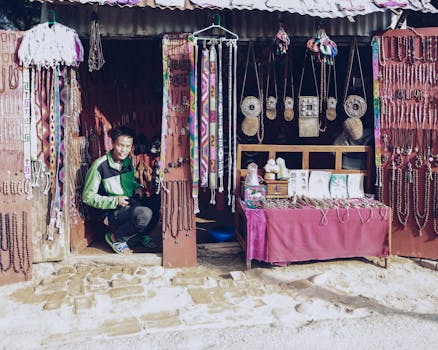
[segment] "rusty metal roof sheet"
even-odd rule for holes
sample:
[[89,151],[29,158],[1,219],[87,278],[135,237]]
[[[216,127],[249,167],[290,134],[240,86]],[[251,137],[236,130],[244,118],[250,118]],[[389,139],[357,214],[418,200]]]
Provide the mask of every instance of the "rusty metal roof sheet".
[[32,0],[35,1],[57,3],[68,3],[117,6],[124,7],[153,7],[151,8],[190,10],[207,8],[218,9],[254,10],[287,12],[326,18],[335,18],[351,16],[364,15],[377,12],[383,12],[388,9],[393,8],[399,8],[425,12],[438,13],[438,10],[431,4],[430,0],[319,0],[211,0]]

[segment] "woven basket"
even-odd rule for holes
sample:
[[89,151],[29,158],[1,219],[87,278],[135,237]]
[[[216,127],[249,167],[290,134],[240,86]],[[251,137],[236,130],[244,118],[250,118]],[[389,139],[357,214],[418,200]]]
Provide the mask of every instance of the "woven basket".
[[357,117],[353,117],[355,118],[348,118],[344,121],[343,125],[344,129],[353,140],[357,140],[361,138],[363,135],[363,125],[361,119]]

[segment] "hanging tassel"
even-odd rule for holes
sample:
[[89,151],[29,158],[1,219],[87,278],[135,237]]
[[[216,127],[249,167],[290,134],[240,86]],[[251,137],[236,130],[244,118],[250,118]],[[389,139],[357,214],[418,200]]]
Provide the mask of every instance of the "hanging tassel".
[[210,203],[211,205],[215,205],[216,204],[216,200],[215,198],[216,194],[216,190],[215,189],[211,189],[211,196]]
[[56,221],[56,217],[52,217],[51,216],[49,225],[48,227],[47,240],[52,241],[54,240],[54,234]]
[[199,205],[199,201],[198,196],[193,196],[194,206],[194,213],[195,215],[199,213],[200,213]]
[[220,193],[224,191],[223,177],[219,177],[219,188],[218,190]]
[[410,162],[409,162],[407,166],[407,173],[406,171],[407,182],[412,184],[413,183],[412,166]]

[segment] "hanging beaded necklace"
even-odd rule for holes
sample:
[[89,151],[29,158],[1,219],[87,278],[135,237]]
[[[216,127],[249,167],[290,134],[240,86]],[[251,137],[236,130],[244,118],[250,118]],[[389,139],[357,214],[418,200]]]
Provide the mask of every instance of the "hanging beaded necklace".
[[429,215],[429,208],[430,186],[430,169],[428,168],[425,173],[424,186],[423,209],[423,213],[420,213],[419,204],[419,189],[418,178],[419,176],[417,168],[413,170],[413,178],[414,182],[413,195],[413,202],[414,216],[418,229],[419,227],[419,231],[420,237],[422,234],[422,230],[426,227]]
[[[394,213],[394,198],[395,178],[395,169],[396,169],[395,165],[395,161],[393,159],[390,171],[390,175],[389,182],[390,180],[389,194],[388,201],[392,211]],[[394,220],[394,215],[392,216],[392,220]]]
[[22,268],[22,270],[27,280],[27,277],[31,267],[31,261],[29,249],[28,244],[28,226],[27,213],[26,211],[22,211],[22,248],[25,254],[23,257]]
[[3,271],[2,255],[1,251],[3,251],[3,217],[2,213],[0,213],[0,250],[1,248],[0,255],[0,271]]
[[384,201],[384,169],[382,166],[378,166],[377,169],[376,184],[378,192],[377,193],[378,200],[382,202]]
[[382,67],[386,65],[385,48],[385,44],[384,37],[381,37],[379,40],[380,48],[378,57],[380,66],[382,66]]
[[370,222],[373,217],[373,210],[370,206],[369,209],[369,213],[368,218],[364,219],[361,213],[361,212],[360,208],[356,207],[356,209],[358,213],[360,220],[362,224],[366,224]]
[[[406,226],[409,216],[410,201],[409,190],[410,184],[407,173],[405,179],[403,179],[403,172],[401,168],[397,168],[396,171],[397,193],[396,213],[399,221],[403,226]],[[405,188],[403,192],[403,187]],[[404,186],[403,185],[404,182]]]
[[438,235],[438,226],[437,222],[438,216],[438,172],[433,173],[433,229],[435,234]]
[[6,267],[2,266],[2,270],[3,272],[7,272],[12,267],[13,255],[12,242],[11,238],[10,215],[11,214],[7,213],[5,215],[5,226],[6,244],[6,248],[3,247],[3,240],[2,238],[1,246],[1,250],[9,253],[9,265]]

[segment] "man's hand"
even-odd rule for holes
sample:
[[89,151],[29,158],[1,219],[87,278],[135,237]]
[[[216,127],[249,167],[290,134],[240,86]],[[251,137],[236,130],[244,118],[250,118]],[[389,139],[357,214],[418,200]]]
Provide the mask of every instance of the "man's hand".
[[118,205],[122,207],[127,207],[125,206],[129,205],[129,197],[125,196],[119,196],[118,199]]

